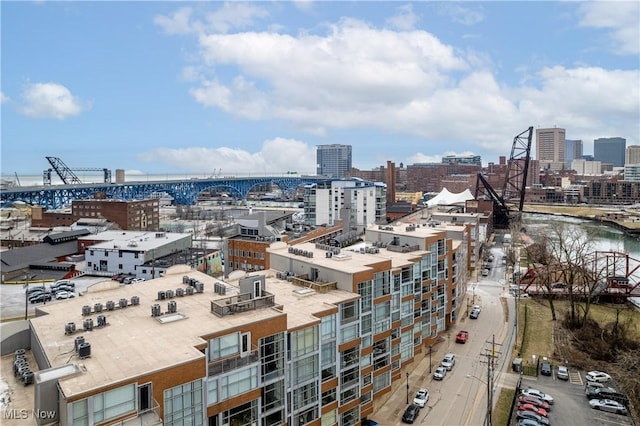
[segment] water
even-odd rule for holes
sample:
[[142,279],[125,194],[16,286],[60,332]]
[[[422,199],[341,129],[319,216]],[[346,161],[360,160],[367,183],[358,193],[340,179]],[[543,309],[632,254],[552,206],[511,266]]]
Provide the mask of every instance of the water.
[[545,227],[551,221],[565,223],[566,225],[579,227],[588,231],[594,236],[593,241],[594,249],[600,251],[615,251],[628,253],[630,257],[640,260],[640,239],[629,237],[621,231],[613,227],[594,221],[568,217],[525,213],[522,218],[522,222],[525,228],[530,232],[537,231]]

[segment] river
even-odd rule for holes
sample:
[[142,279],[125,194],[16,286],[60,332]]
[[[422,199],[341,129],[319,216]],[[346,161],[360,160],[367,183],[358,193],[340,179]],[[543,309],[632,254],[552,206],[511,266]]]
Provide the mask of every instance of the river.
[[640,260],[640,239],[633,238],[625,234],[616,228],[597,222],[571,217],[551,215],[524,213],[522,217],[522,222],[525,228],[531,232],[544,227],[551,221],[565,223],[570,226],[578,226],[588,231],[594,235],[593,245],[596,250],[601,251],[614,251],[627,253],[632,258]]

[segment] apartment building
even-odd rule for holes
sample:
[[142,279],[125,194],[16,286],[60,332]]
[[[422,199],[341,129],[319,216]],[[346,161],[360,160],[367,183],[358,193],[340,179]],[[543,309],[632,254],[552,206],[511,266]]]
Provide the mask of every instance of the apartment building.
[[365,181],[357,178],[350,179],[322,181],[305,187],[304,202],[305,223],[309,225],[325,225],[332,226],[339,221],[344,221],[346,231],[362,232],[367,225],[374,223],[386,223],[386,185],[382,183]]
[[[169,267],[164,276],[142,284],[89,293],[64,303],[41,306],[31,324],[31,347],[39,369],[35,374],[34,409],[56,411],[60,425],[120,424],[209,425],[357,425],[374,410],[374,397],[390,392],[393,383],[405,378],[402,369],[412,364],[459,315],[466,290],[466,226],[455,225],[456,230],[404,224],[367,227],[364,244],[341,250],[324,244],[302,243],[293,247],[278,241],[269,248],[271,269],[250,274],[238,270],[225,282],[184,266]],[[447,232],[462,232],[460,241],[447,237]]]
[[565,151],[566,147],[565,136],[565,129],[553,127],[555,128],[542,128],[536,129],[536,158],[539,162],[540,166],[546,169],[555,170],[561,170],[565,168]]
[[318,145],[316,150],[317,164],[317,175],[337,179],[344,178],[346,173],[352,168],[352,145],[330,144],[328,145]]

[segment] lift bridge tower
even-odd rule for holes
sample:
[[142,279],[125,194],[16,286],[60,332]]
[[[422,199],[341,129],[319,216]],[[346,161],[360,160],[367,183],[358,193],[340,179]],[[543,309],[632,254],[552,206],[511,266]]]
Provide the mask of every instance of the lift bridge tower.
[[83,183],[73,171],[88,172],[103,172],[103,183],[111,183],[111,170],[104,168],[69,168],[59,157],[45,157],[51,165],[51,168],[44,170],[43,175],[43,185],[47,186],[51,186],[51,179],[52,173],[54,170],[64,184],[68,185],[81,184]]

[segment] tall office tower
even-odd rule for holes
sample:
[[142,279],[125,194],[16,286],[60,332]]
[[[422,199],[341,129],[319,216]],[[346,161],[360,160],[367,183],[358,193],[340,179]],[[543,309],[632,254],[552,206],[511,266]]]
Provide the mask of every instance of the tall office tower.
[[553,127],[555,128],[536,129],[536,158],[539,162],[541,167],[553,170],[562,170],[565,166],[565,129]]
[[595,160],[605,163],[611,164],[615,167],[624,167],[625,155],[626,139],[621,137],[612,137],[610,138],[599,138],[594,140],[594,154]]
[[626,148],[625,159],[625,165],[635,165],[640,164],[640,145],[630,145],[630,146]]
[[329,144],[331,145],[317,145],[317,175],[322,176],[326,176],[332,178],[343,178],[346,172],[352,168],[352,145]]
[[566,140],[565,153],[565,157],[567,168],[571,168],[571,164],[572,160],[578,159],[582,159],[583,153],[583,145],[582,140]]

